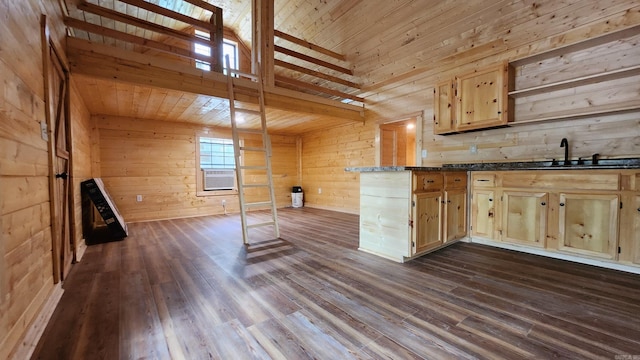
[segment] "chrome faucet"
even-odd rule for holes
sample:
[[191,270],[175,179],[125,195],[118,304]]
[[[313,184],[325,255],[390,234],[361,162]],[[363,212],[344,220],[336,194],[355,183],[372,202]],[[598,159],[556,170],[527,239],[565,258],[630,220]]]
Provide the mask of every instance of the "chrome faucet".
[[568,152],[569,148],[568,141],[566,138],[562,138],[561,142],[560,147],[564,147],[564,165],[570,165],[570,162],[568,156]]

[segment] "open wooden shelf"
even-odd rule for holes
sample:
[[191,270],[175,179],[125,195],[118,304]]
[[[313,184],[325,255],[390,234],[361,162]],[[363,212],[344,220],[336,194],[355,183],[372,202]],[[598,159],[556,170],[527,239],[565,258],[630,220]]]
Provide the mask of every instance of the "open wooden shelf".
[[525,118],[519,119],[516,117],[513,122],[509,123],[509,126],[526,125],[526,124],[546,122],[561,120],[575,119],[602,115],[606,115],[636,111],[640,111],[640,100],[633,102],[628,102],[624,104],[612,104],[595,108],[585,109],[585,111],[577,112],[572,110],[543,114],[542,116]]
[[518,90],[509,91],[508,95],[514,98],[534,95],[537,94],[571,88],[579,86],[592,84],[631,76],[640,75],[640,65],[634,65],[636,66],[619,69],[575,78],[537,86]]

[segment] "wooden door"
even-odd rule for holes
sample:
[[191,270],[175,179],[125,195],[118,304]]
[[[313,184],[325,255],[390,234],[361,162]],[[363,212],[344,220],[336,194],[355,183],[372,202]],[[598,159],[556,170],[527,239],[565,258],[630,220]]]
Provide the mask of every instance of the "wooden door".
[[395,128],[386,126],[380,126],[380,152],[381,150],[380,165],[383,166],[393,166],[397,165],[397,132]]
[[505,63],[498,66],[494,66],[461,76],[457,79],[456,86],[457,91],[456,108],[456,130],[468,130],[503,125],[507,123],[508,119],[508,64]]
[[494,198],[494,190],[474,190],[473,194],[471,215],[472,221],[472,227],[471,231],[473,235],[493,239],[494,237],[494,221],[495,217]]
[[453,189],[445,191],[445,204],[444,208],[445,216],[444,215],[445,220],[443,226],[445,230],[443,240],[445,243],[451,241],[459,239],[466,235],[466,204],[467,194],[465,189]]
[[617,259],[617,251],[618,241],[617,237],[619,208],[619,198],[617,194],[578,194],[560,193],[559,200],[559,250],[584,255],[610,259]]
[[539,247],[545,247],[546,241],[546,231],[548,200],[548,193],[544,192],[534,193],[508,191],[504,191],[502,197],[503,201],[502,224],[502,240],[506,242],[510,242]]
[[442,245],[442,221],[441,212],[442,192],[429,192],[427,193],[418,193],[414,195],[414,200],[415,204],[414,211],[414,228],[415,236],[413,250],[413,255]]
[[71,151],[69,99],[69,86],[68,71],[54,47],[48,44],[46,51],[45,63],[46,75],[46,114],[50,137],[49,142],[51,169],[50,174],[52,241],[52,251],[54,271],[54,281],[64,280],[70,269],[74,256],[74,248],[71,224],[71,210],[70,177]]
[[455,109],[454,104],[454,83],[451,79],[441,83],[440,83],[435,87],[434,94],[434,134],[443,134],[453,132],[454,130]]
[[415,134],[410,134],[407,130],[407,121],[380,125],[380,166],[410,166],[415,165]]

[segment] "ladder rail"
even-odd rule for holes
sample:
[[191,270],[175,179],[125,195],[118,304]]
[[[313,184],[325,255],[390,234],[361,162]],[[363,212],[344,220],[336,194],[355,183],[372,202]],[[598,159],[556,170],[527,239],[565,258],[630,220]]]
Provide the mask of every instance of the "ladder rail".
[[[244,74],[236,70],[230,70],[230,64],[229,57],[225,56],[227,75],[227,81],[229,96],[229,100],[231,123],[234,148],[234,155],[236,166],[238,191],[243,239],[244,244],[248,244],[248,229],[260,226],[273,226],[274,232],[276,238],[280,237],[272,170],[271,155],[272,157],[271,142],[267,130],[263,83],[260,71],[260,66],[258,66],[257,75],[249,74]],[[258,93],[259,111],[250,111],[256,114],[260,114],[260,130],[254,129],[244,129],[238,128],[236,120],[236,112],[251,112],[241,108],[236,108],[235,103],[235,90],[233,80],[233,74],[237,74],[257,80],[258,88]],[[266,184],[260,184],[259,186],[266,186],[269,190],[269,201],[252,203],[247,203],[245,196],[244,189],[258,187],[253,184],[244,184],[244,169],[254,169],[266,171]],[[258,224],[254,224],[248,225],[247,218],[247,209],[259,203],[261,205],[270,205],[271,216],[272,220]],[[242,151],[264,152],[264,166],[240,165]],[[262,138],[262,148],[240,146],[240,133],[246,133],[261,134]]]

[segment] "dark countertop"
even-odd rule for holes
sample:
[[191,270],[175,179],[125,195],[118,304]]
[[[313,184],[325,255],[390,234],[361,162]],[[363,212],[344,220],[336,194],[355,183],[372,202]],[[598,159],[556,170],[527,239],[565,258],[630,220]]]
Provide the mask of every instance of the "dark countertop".
[[591,160],[584,160],[582,164],[577,164],[577,160],[572,160],[572,165],[564,165],[560,162],[544,161],[518,162],[473,163],[461,164],[445,164],[441,167],[392,166],[378,167],[351,167],[345,168],[345,171],[356,172],[372,172],[415,171],[435,171],[450,170],[473,171],[497,171],[520,170],[583,170],[606,169],[640,169],[640,158],[625,158],[623,159],[601,159],[594,165]]

